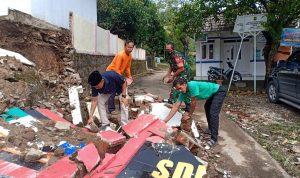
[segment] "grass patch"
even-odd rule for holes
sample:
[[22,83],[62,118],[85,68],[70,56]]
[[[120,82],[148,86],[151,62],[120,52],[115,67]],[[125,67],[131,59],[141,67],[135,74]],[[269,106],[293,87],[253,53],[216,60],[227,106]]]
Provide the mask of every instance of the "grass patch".
[[[291,149],[293,145],[288,143],[284,143],[282,142],[286,139],[291,140],[295,140],[299,141],[300,130],[300,126],[298,124],[284,123],[275,123],[277,124],[265,125],[261,125],[257,127],[257,132],[255,133],[248,132],[250,135],[256,139],[258,143],[262,145],[270,154],[275,160],[279,162],[284,169],[290,174],[294,176],[299,177],[300,175],[300,171],[298,166],[294,164],[295,159],[296,155],[291,150]],[[270,134],[270,137],[265,137],[260,133],[263,133]]]

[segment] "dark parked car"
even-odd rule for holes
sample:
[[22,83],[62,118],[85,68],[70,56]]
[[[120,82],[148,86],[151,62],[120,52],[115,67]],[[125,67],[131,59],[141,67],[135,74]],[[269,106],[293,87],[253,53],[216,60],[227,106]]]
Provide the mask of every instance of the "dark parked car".
[[277,63],[276,68],[275,66],[268,80],[267,94],[268,94],[269,101],[273,103],[277,103],[281,101],[292,106],[297,108],[300,109],[300,51],[296,51],[285,61],[281,61]]

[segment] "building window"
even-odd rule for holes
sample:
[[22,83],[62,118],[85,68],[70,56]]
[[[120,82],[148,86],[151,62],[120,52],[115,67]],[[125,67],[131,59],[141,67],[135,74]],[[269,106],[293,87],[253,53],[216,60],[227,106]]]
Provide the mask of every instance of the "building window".
[[233,60],[234,58],[234,46],[232,44],[230,52],[230,59]]
[[209,59],[213,59],[214,58],[213,54],[214,52],[213,48],[213,44],[209,44]]
[[207,58],[206,55],[207,57],[207,52],[206,45],[202,45],[202,59],[206,59]]

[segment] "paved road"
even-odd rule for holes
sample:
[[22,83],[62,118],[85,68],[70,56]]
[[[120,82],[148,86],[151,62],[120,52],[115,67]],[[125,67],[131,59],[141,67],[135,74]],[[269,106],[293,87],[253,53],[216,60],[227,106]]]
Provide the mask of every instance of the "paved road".
[[[214,148],[214,151],[220,152],[222,161],[218,167],[225,170],[231,171],[232,177],[236,177],[267,178],[275,178],[290,177],[273,158],[269,155],[267,151],[263,148],[251,137],[241,129],[232,121],[227,119],[223,111],[220,116],[220,130],[219,145]],[[152,75],[149,75],[138,79],[134,85],[131,89],[144,89],[148,92],[168,98],[169,86],[163,84],[161,80],[165,72],[156,72]],[[195,117],[203,126],[206,125],[206,119],[203,106],[204,102],[198,102],[197,107],[195,113]]]

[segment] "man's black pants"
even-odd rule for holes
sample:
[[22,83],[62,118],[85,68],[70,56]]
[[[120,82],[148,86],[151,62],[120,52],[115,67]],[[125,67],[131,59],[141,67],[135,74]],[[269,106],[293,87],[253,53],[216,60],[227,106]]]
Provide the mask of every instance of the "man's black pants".
[[207,119],[208,127],[211,132],[211,139],[217,142],[218,138],[219,120],[219,114],[221,110],[224,99],[226,95],[226,88],[222,86],[220,86],[217,92],[210,97],[206,102],[204,108],[205,108],[205,112]]

